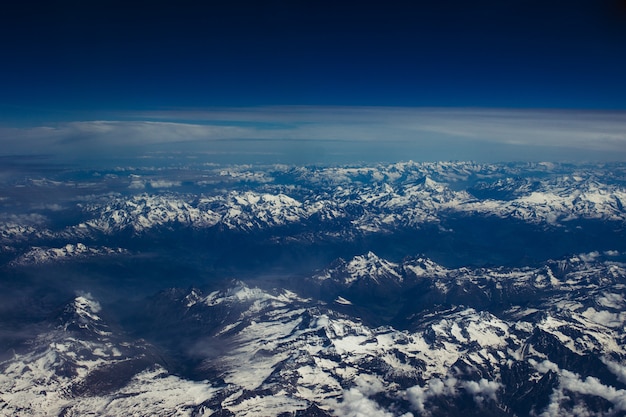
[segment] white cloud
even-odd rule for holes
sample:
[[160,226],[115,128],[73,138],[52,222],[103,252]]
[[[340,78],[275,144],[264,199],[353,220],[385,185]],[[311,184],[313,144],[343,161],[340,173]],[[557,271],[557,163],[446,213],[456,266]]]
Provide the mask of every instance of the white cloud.
[[356,377],[355,379],[355,383],[359,391],[365,395],[371,396],[384,391],[385,390],[385,386],[383,381],[374,375],[364,374]]
[[583,149],[612,149],[622,151],[626,140],[626,112],[612,112],[564,110],[498,109],[463,108],[411,108],[367,107],[332,107],[284,106],[185,112],[144,112],[140,116],[164,119],[175,117],[187,117],[191,120],[217,121],[271,123],[291,127],[290,133],[299,133],[295,137],[301,138],[347,140],[397,140],[412,141],[433,138],[427,134],[432,133],[461,138],[468,138],[483,141],[522,146],[567,146]]
[[41,226],[48,222],[48,218],[45,216],[37,213],[19,214],[12,214],[0,213],[0,221],[5,225],[26,225]]
[[589,376],[582,380],[578,374],[564,369],[559,369],[557,365],[547,360],[538,363],[533,361],[529,361],[538,371],[544,373],[550,370],[558,374],[560,384],[553,392],[551,398],[551,402],[540,416],[545,417],[568,415],[595,415],[588,412],[581,404],[571,410],[563,410],[561,405],[563,401],[568,398],[567,391],[580,394],[596,396],[603,398],[613,404],[616,411],[626,411],[626,390],[620,389],[602,384],[597,378]]
[[145,182],[141,180],[133,179],[130,184],[128,188],[131,189],[144,189],[145,187]]
[[501,388],[501,384],[495,381],[490,381],[483,378],[478,381],[459,381],[455,378],[449,377],[446,379],[434,378],[428,381],[424,387],[418,386],[412,387],[406,390],[407,399],[415,410],[421,413],[427,413],[426,402],[433,397],[444,396],[452,397],[458,395],[458,388],[463,389],[473,396],[475,401],[480,404],[486,399],[497,400],[497,391]]
[[335,411],[339,416],[346,417],[392,417],[394,415],[384,410],[374,401],[369,398],[356,388],[352,388],[343,392],[343,401],[336,406]]
[[438,378],[434,378],[428,381],[424,387],[416,386],[407,389],[407,398],[415,410],[423,414],[426,410],[425,407],[425,403],[432,397],[445,395],[446,396],[457,396],[457,391],[456,387],[457,383],[457,379],[451,377],[443,381]]
[[419,160],[450,159],[499,160],[579,159],[626,160],[626,112],[605,112],[549,110],[350,107],[327,107],[286,106],[196,111],[145,112],[138,114],[120,114],[120,120],[131,116],[144,119],[129,121],[83,121],[28,128],[0,128],[0,143],[3,155],[45,153],[68,157],[122,155],[160,150],[225,154],[282,154],[299,155],[318,152],[320,157],[344,154],[358,158],[411,159]]
[[11,128],[0,128],[0,142],[3,146],[3,154],[7,155],[16,154],[35,154],[50,153],[59,155],[69,152],[73,155],[92,155],[97,156],[101,153],[109,153],[113,151],[126,151],[134,149],[146,150],[156,145],[169,144],[180,144],[211,139],[237,137],[243,133],[236,126],[208,126],[189,123],[176,123],[145,121],[83,121],[77,122],[62,123],[53,127]]
[[606,365],[610,372],[612,372],[616,376],[619,381],[626,384],[626,366],[616,362],[612,361],[607,358],[602,358],[603,363]]
[[601,254],[597,251],[593,251],[588,253],[579,254],[579,258],[585,262],[592,262],[596,260],[600,255]]
[[473,395],[476,402],[481,403],[486,398],[496,401],[497,397],[496,395],[499,388],[500,388],[501,384],[495,381],[490,381],[482,377],[478,382],[474,381],[464,381],[462,385],[469,393]]
[[177,187],[181,186],[182,183],[180,181],[162,180],[151,180],[149,183],[152,188],[166,188]]

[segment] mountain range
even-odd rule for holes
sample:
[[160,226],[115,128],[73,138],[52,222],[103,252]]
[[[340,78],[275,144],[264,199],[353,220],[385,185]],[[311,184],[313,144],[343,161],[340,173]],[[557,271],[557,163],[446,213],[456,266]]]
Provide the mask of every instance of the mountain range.
[[427,163],[325,167],[263,166],[208,166],[171,169],[124,168],[108,171],[67,171],[4,179],[0,187],[0,266],[4,291],[0,313],[0,413],[5,415],[356,416],[505,416],[626,415],[626,233],[626,167],[622,165]]

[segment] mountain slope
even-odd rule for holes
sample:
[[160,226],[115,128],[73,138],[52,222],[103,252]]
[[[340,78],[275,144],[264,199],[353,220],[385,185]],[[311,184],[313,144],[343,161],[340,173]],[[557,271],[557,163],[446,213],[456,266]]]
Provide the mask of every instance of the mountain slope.
[[[144,304],[143,319],[125,324],[131,333],[142,334],[174,360],[163,360],[151,344],[113,329],[102,320],[99,304],[88,296],[79,296],[63,309],[51,329],[38,337],[28,348],[2,363],[2,411],[36,415],[40,413],[70,415],[94,408],[98,414],[121,415],[128,411],[163,413],[252,416],[305,415],[459,415],[494,416],[594,414],[623,415],[626,411],[626,340],[623,331],[626,321],[624,298],[626,267],[607,256],[588,254],[551,262],[540,268],[444,268],[425,258],[409,258],[398,265],[368,253],[348,261],[338,261],[307,282],[313,287],[335,280],[349,304],[321,300],[284,289],[263,289],[236,280],[214,291],[172,289],[160,293]],[[395,317],[383,326],[354,314],[361,308],[388,308],[383,288],[390,285],[389,278],[405,295]],[[381,298],[359,299],[358,280],[381,287]]]

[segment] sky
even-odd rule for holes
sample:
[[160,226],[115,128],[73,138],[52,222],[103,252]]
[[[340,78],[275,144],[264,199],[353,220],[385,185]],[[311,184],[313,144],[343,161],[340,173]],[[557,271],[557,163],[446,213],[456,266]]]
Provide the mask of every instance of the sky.
[[[0,155],[35,154],[83,156],[98,149],[111,156],[152,151],[155,146],[218,153],[281,153],[305,161],[347,153],[356,141],[364,150],[351,155],[364,160],[371,157],[427,159],[533,159],[542,156],[567,159],[626,159],[626,2],[622,0],[507,0],[383,2],[327,1],[134,1],[59,1],[33,2],[28,0],[2,7],[0,14],[0,145]],[[159,139],[138,135],[158,131]]]

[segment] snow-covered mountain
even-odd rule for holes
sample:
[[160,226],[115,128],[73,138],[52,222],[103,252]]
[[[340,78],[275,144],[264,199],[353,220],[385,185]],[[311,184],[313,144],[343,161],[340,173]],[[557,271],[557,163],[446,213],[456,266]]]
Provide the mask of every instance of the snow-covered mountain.
[[58,248],[48,248],[34,247],[10,263],[13,265],[31,265],[66,260],[84,259],[96,256],[108,256],[118,254],[125,254],[129,251],[121,248],[97,247],[89,247],[79,242],[75,244],[69,243],[62,247]]
[[625,165],[511,164],[483,164],[467,162],[407,163],[363,166],[196,166],[192,168],[121,168],[106,172],[64,172],[0,183],[0,415],[353,416],[626,416],[626,169]]
[[108,326],[100,316],[101,306],[88,294],[78,296],[66,305],[56,318],[51,321],[49,330],[41,334],[21,352],[15,352],[12,358],[0,364],[0,412],[4,415],[39,416],[103,415],[187,415],[209,411],[204,403],[213,396],[214,390],[210,384],[190,381],[182,379],[167,372],[164,367],[164,361],[150,345],[140,340],[128,340]]
[[331,280],[340,285],[347,287],[363,282],[371,282],[376,285],[400,285],[404,279],[399,272],[399,265],[380,258],[371,251],[364,255],[358,255],[348,262],[339,259],[331,268],[314,277],[320,281]]
[[[88,295],[78,296],[64,308],[52,327],[2,365],[2,411],[24,415],[53,414],[72,415],[92,409],[103,415],[121,415],[130,408],[140,414],[270,416],[287,415],[498,415],[567,415],[573,413],[620,415],[626,413],[625,285],[626,266],[610,260],[612,255],[586,254],[549,263],[539,268],[444,268],[425,258],[411,258],[398,265],[368,253],[347,261],[339,260],[309,281],[311,286],[338,279],[347,301],[356,282],[364,280],[384,291],[391,279],[405,293],[398,316],[383,326],[350,314],[352,306],[303,296],[286,289],[263,289],[236,280],[220,290],[175,289],[162,292],[146,303],[141,325],[122,333],[102,321],[100,304]],[[193,379],[183,376],[177,364],[162,358],[174,353],[187,358],[193,365]],[[143,334],[160,348],[129,334]],[[158,337],[150,330],[159,328]]]
[[557,177],[533,183],[533,187],[528,187],[527,181],[520,182],[515,190],[509,190],[510,183],[498,182],[476,189],[478,197],[469,191],[452,189],[449,184],[437,182],[427,176],[410,182],[391,182],[351,183],[320,189],[316,188],[292,190],[291,196],[279,188],[261,193],[253,191],[232,192],[208,196],[144,194],[118,198],[84,207],[92,218],[72,228],[74,234],[92,230],[110,233],[129,229],[136,233],[162,226],[187,226],[197,228],[211,228],[217,226],[233,230],[252,231],[295,224],[306,228],[343,219],[346,226],[363,233],[389,231],[439,222],[448,215],[511,217],[534,224],[556,225],[576,219],[589,219],[622,222],[626,221],[626,187],[606,184],[592,178],[570,177]]
[[[91,201],[78,203],[82,220],[61,230],[45,232],[50,235],[76,239],[96,233],[113,234],[125,231],[138,234],[157,228],[188,227],[204,229],[219,228],[229,230],[250,231],[298,226],[305,231],[324,229],[356,232],[361,234],[389,232],[439,223],[451,216],[481,216],[518,219],[524,222],[556,226],[576,220],[598,220],[622,223],[626,220],[626,189],[622,166],[612,167],[613,173],[599,168],[561,165],[486,165],[459,163],[419,164],[411,163],[353,168],[296,168],[281,166],[270,167],[262,181],[251,182],[250,178],[259,177],[259,172],[247,167],[229,171],[228,178],[236,182],[225,187],[206,189],[205,180],[197,179],[198,193],[180,192],[168,188],[151,193],[131,187],[130,193],[101,195]],[[50,209],[11,217],[0,226],[0,238],[5,242],[28,238],[42,233],[36,226],[46,224]],[[64,183],[49,181],[36,187],[60,187]],[[128,181],[137,181],[132,174]]]

